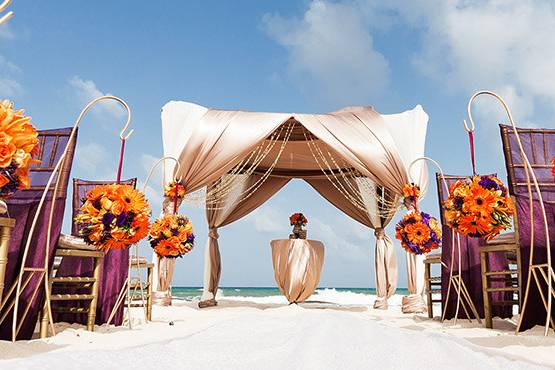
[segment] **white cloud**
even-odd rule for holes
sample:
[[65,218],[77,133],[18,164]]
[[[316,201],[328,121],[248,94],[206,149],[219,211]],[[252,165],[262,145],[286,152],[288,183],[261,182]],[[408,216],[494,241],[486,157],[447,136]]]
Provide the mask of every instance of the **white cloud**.
[[[22,94],[23,89],[19,82],[13,77],[21,73],[21,69],[1,55],[0,56],[0,96],[3,98],[8,98],[12,99]],[[0,34],[0,40],[2,37]]]
[[[322,94],[339,104],[357,104],[368,100],[368,90],[381,91],[388,82],[388,61],[374,43],[375,36],[411,29],[417,41],[412,59],[405,61],[423,75],[435,81],[443,88],[456,93],[470,94],[481,89],[493,90],[503,94],[520,121],[529,119],[540,103],[552,108],[555,102],[555,20],[555,7],[551,1],[525,0],[491,0],[487,1],[453,0],[440,1],[424,0],[408,1],[348,0],[337,1],[313,0],[301,18],[283,18],[278,15],[264,15],[263,27],[270,36],[286,48],[289,60],[288,68],[292,76],[303,84],[309,94]],[[500,120],[505,116],[491,114],[481,118]]]
[[262,21],[264,30],[288,51],[288,71],[296,85],[300,84],[307,94],[317,94],[338,104],[368,103],[368,99],[375,93],[381,91],[388,84],[389,76],[388,62],[382,54],[375,50],[372,36],[368,31],[368,17],[363,16],[358,7],[350,2],[343,2],[313,1],[301,19],[287,19],[277,15],[266,14]]
[[271,205],[262,205],[246,217],[246,221],[252,223],[256,231],[263,232],[276,232],[287,233],[291,230],[288,227],[288,215],[279,209]]
[[[456,91],[468,93],[481,89],[497,89],[509,102],[518,117],[526,117],[533,113],[536,101],[546,98],[550,104],[555,103],[555,67],[555,37],[555,9],[550,1],[515,0],[467,1],[460,0],[437,3],[428,1],[418,3],[419,7],[418,27],[422,27],[424,31],[421,48],[414,59],[415,64],[422,73],[438,80],[443,85]],[[403,12],[401,6],[398,11]]]
[[[368,234],[366,234],[367,240],[365,244],[358,244],[365,239],[360,231],[355,228],[343,227],[338,222],[333,225],[313,216],[310,221],[310,229],[308,230],[309,238],[325,241],[326,251],[327,253],[340,258],[352,261],[360,261],[368,257],[368,250],[370,247]],[[358,231],[354,233],[348,232],[356,230]],[[353,235],[357,241],[353,241]],[[368,233],[370,229],[366,229]]]
[[[78,76],[74,76],[68,80],[69,86],[73,89],[75,96],[80,104],[84,106],[92,100],[104,95],[113,95],[110,93],[105,93],[100,90],[92,80],[85,80]],[[119,119],[125,116],[125,111],[122,106],[115,102],[111,101],[104,101],[98,103],[91,111],[98,115],[100,118]]]
[[98,172],[106,168],[105,164],[109,162],[109,156],[108,149],[100,144],[91,142],[86,144],[81,144],[77,146],[75,156],[75,162],[78,170],[82,171],[87,174],[87,178],[97,178]]

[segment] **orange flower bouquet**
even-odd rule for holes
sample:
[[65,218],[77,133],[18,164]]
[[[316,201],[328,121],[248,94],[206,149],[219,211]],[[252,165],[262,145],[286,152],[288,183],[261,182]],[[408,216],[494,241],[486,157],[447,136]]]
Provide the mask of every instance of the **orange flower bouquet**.
[[159,257],[174,258],[181,257],[193,249],[195,236],[194,237],[192,224],[188,218],[182,215],[166,214],[155,221],[150,230],[149,239],[151,246]]
[[490,239],[498,235],[501,231],[511,227],[511,218],[514,213],[514,209],[512,201],[508,193],[507,189],[497,177],[493,176],[474,176],[463,181],[457,181],[450,187],[448,199],[444,202],[445,210],[445,219],[448,225],[458,233],[472,237],[477,237]]
[[410,211],[396,224],[396,239],[400,241],[403,248],[408,252],[414,254],[422,254],[429,253],[431,250],[436,249],[441,245],[442,233],[439,223],[436,218],[418,210],[417,203],[421,194],[419,186],[412,184],[406,184],[403,188],[403,203]]
[[428,214],[415,209],[413,209],[403,217],[403,219],[396,224],[396,239],[400,241],[402,246],[407,252],[415,254],[422,254],[429,253],[431,250],[439,248],[441,244],[442,234],[439,222]]
[[184,185],[180,182],[173,181],[169,183],[164,187],[164,197],[174,199],[174,198],[181,199],[185,197],[185,189]]
[[149,225],[150,208],[143,194],[130,185],[113,184],[98,186],[87,193],[79,214],[76,218],[76,222],[82,226],[80,233],[87,244],[93,245],[98,249],[106,252],[112,249],[123,249],[138,242],[148,235]]
[[5,100],[0,102],[0,199],[5,199],[11,196],[19,189],[25,189],[30,187],[29,171],[29,165],[39,162],[32,159],[38,152],[38,134],[36,129],[30,122],[31,118],[24,115],[24,110],[15,110],[12,102]]

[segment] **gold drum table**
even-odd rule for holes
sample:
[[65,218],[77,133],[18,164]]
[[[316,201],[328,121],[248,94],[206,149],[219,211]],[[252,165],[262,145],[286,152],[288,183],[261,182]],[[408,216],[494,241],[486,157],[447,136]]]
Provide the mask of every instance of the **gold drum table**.
[[4,283],[7,261],[11,231],[15,226],[15,219],[4,217],[0,217],[0,303],[2,302],[4,287]]
[[272,256],[275,280],[280,290],[290,303],[302,302],[309,298],[318,286],[321,272],[324,260],[324,246],[320,241],[301,239],[281,239],[271,241]]

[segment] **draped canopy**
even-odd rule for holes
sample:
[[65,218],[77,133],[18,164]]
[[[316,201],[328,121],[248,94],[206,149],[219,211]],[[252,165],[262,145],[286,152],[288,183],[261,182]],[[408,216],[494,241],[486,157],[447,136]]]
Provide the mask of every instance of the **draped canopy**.
[[[162,108],[162,120],[164,155],[178,158],[180,166],[176,168],[173,163],[166,163],[167,181],[175,175],[182,180],[188,194],[204,188],[208,194],[219,194],[206,201],[207,220],[210,230],[206,252],[205,289],[204,299],[213,299],[218,286],[220,271],[220,260],[217,228],[233,222],[253,211],[293,178],[302,178],[326,199],[349,216],[376,231],[376,281],[378,298],[375,307],[387,307],[387,298],[395,292],[397,276],[395,256],[391,240],[383,231],[397,209],[404,184],[413,180],[423,188],[427,185],[427,172],[420,162],[414,165],[410,177],[407,169],[414,159],[423,156],[428,117],[420,105],[411,110],[399,114],[381,115],[369,107],[349,107],[327,114],[272,113],[211,109],[187,102],[171,101]],[[226,192],[218,191],[223,179],[238,186]],[[252,154],[261,152],[260,146],[265,147],[263,156]]]

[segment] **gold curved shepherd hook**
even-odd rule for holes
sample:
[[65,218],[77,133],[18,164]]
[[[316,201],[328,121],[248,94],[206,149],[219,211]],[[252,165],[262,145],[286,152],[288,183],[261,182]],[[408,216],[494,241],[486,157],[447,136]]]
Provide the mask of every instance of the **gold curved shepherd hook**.
[[[547,285],[548,299],[546,310],[547,312],[544,336],[547,336],[551,319],[552,295],[552,283],[553,279],[551,275],[552,271],[551,252],[548,223],[542,194],[537,179],[530,162],[525,152],[515,123],[509,107],[502,97],[491,91],[484,90],[475,93],[470,99],[467,108],[467,112],[470,123],[470,128],[467,124],[465,119],[464,124],[465,129],[470,132],[474,130],[475,126],[471,112],[471,106],[473,102],[478,96],[485,95],[491,96],[498,100],[506,111],[509,121],[514,131],[517,142],[524,164],[527,181],[527,187],[529,200],[530,218],[531,231],[530,240],[530,255],[529,266],[533,266],[534,248],[534,222],[533,199],[530,178],[532,179],[534,189],[537,194],[544,225],[544,230],[546,238],[548,278]],[[518,334],[526,308],[529,292],[532,268],[528,268],[528,274],[525,295],[522,301],[523,306],[521,310],[516,332]]]
[[[131,112],[127,103],[121,98],[114,96],[101,96],[90,101],[82,110],[75,121],[66,146],[51,174],[46,184],[30,228],[24,250],[21,266],[18,277],[15,300],[15,304],[13,310],[12,333],[12,341],[15,341],[22,324],[17,325],[19,299],[25,266],[32,239],[44,202],[52,184],[54,178],[56,175],[56,182],[53,191],[52,203],[50,211],[47,231],[45,261],[45,270],[49,271],[48,263],[51,240],[51,230],[56,200],[56,196],[60,183],[61,176],[57,176],[58,171],[62,168],[68,153],[70,145],[75,138],[76,132],[84,115],[97,103],[104,100],[113,100],[121,104],[127,112],[127,119],[125,125],[120,133],[120,138],[122,138],[130,123],[131,119]],[[50,294],[48,282],[48,276],[44,277],[46,296],[46,307],[48,312],[50,325],[54,336],[55,332],[50,304]],[[124,138],[130,138],[131,132]],[[26,315],[27,309],[23,315]]]
[[[428,161],[432,163],[436,166],[440,173],[442,181],[444,187],[446,192],[449,193],[449,187],[447,182],[446,182],[444,173],[441,167],[438,162],[433,159],[429,157],[424,156],[414,159],[410,164],[408,168],[408,172],[410,181],[414,183],[412,176],[411,170],[413,166],[416,162],[423,161]],[[452,282],[454,261],[454,254],[455,248],[451,247],[451,259],[449,271],[449,281],[446,298],[450,296],[450,291]],[[458,289],[457,296],[457,303],[455,315],[455,325],[458,318],[461,296],[461,280],[459,279]],[[459,275],[462,268],[460,244],[460,239],[458,239],[458,267]],[[442,314],[441,321],[444,321],[448,305],[445,304]],[[455,245],[455,233],[453,229],[451,229],[451,235],[452,245]],[[444,263],[442,261],[442,265],[446,267]],[[442,212],[441,206],[439,211]]]
[[[182,181],[182,176],[178,177],[180,178],[178,179],[175,174],[180,172],[180,164],[178,160],[174,157],[172,156],[163,156],[165,157],[161,157],[158,161],[153,164],[145,181],[143,185],[142,192],[144,193],[149,182],[152,176],[154,171],[160,163],[165,163],[166,160],[173,160],[175,163],[177,168],[176,172],[174,169],[173,181],[178,182]],[[165,177],[164,175],[163,182],[164,187],[165,185]]]
[[[109,316],[107,323],[109,326],[117,311],[122,304],[124,304],[125,297],[131,297],[131,287],[129,283],[132,267],[133,269],[133,261],[135,261],[135,268],[140,269],[138,242],[129,248],[131,253],[129,260],[128,267],[128,276],[123,284],[115,304]],[[174,175],[173,179],[177,182],[182,180],[182,176],[178,179],[176,178],[175,173],[179,172],[180,168],[180,163],[175,157],[169,156],[164,156],[159,159],[152,165],[148,174],[142,187],[142,193],[144,194],[155,169],[157,168],[160,163],[165,163],[166,160],[172,160],[176,163],[177,171],[174,171]],[[144,287],[142,281],[139,281],[141,296],[141,305],[146,316],[146,307],[144,293]],[[131,300],[127,299],[127,312],[128,322],[131,328],[131,314],[130,310]],[[164,175],[163,184],[165,187],[165,177]],[[127,137],[132,133],[130,132]],[[125,126],[123,131],[125,131]]]
[[[9,11],[1,17],[0,18],[0,25],[4,23],[10,19],[15,15],[13,11]],[[4,0],[0,5],[0,13],[4,11],[10,4],[13,1],[11,0]]]

